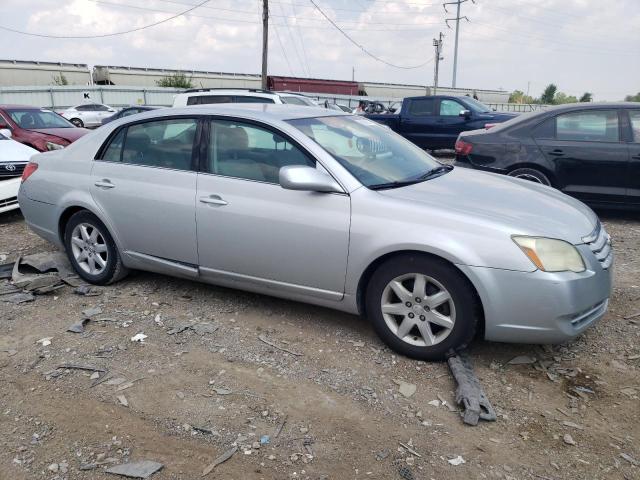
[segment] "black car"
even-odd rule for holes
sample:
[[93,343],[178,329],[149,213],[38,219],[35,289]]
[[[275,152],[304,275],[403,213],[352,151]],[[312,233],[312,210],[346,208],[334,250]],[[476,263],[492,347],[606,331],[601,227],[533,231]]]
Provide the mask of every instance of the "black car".
[[549,108],[543,111],[522,115],[504,123],[484,129],[460,133],[456,145],[456,165],[503,174],[552,186],[587,203],[606,206],[640,206],[640,103],[602,103],[590,104],[581,103]]
[[158,109],[164,107],[154,106],[145,106],[140,105],[136,106],[125,107],[113,115],[102,120],[102,125],[106,124],[112,121],[128,116],[147,111],[152,110]]

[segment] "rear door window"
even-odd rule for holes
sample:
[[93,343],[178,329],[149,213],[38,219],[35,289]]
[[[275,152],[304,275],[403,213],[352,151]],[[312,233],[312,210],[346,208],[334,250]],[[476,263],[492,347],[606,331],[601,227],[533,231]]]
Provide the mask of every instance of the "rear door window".
[[574,141],[613,142],[619,142],[619,127],[618,114],[617,110],[595,110],[591,111],[585,111],[562,114],[556,117],[556,136],[557,140]]
[[197,127],[197,121],[193,119],[168,119],[129,125],[114,136],[105,150],[102,159],[106,161],[120,162],[145,166],[183,170],[192,170],[192,157]]
[[434,100],[429,98],[423,99],[414,99],[410,101],[409,112],[410,115],[419,116],[431,116],[435,114],[434,109],[435,104]]
[[237,103],[268,103],[272,104],[274,103],[273,99],[264,97],[242,96],[238,96],[234,97],[234,102]]
[[225,95],[198,95],[196,96],[192,96],[187,99],[187,105],[215,104],[222,103],[233,103],[233,97]]

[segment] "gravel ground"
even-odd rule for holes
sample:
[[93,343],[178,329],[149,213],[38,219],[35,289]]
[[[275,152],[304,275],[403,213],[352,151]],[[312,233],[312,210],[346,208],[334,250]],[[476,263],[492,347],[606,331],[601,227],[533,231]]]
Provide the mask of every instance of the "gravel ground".
[[[548,479],[640,479],[640,215],[599,212],[614,241],[616,256],[615,287],[607,317],[572,343],[551,347],[474,342],[470,354],[485,390],[498,413],[498,422],[466,427],[452,405],[455,385],[445,364],[417,362],[396,355],[378,340],[369,325],[358,317],[307,305],[146,273],[136,273],[112,286],[95,289],[99,296],[80,296],[69,286],[22,305],[0,304],[0,479],[114,479],[104,469],[126,461],[153,460],[165,465],[153,479],[195,479],[220,455],[237,445],[238,451],[206,477],[232,479]],[[29,231],[19,213],[0,215],[0,253],[12,260],[20,255],[50,251],[54,248]],[[94,307],[102,309],[80,334],[65,330],[81,318],[81,311]],[[88,365],[107,371],[100,379],[90,371],[58,367],[65,364]],[[401,381],[417,386],[415,393],[407,398],[398,391]],[[523,354],[536,362],[515,366],[507,362]],[[139,332],[148,336],[142,344],[130,341]],[[449,462],[460,456],[466,462],[456,465]]]

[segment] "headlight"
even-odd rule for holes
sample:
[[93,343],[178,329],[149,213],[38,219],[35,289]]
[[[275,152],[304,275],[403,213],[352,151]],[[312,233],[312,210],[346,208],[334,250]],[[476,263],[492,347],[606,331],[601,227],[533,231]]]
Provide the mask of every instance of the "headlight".
[[585,270],[585,265],[581,255],[575,247],[569,243],[561,240],[539,237],[513,236],[512,239],[521,249],[537,268],[543,271],[552,272],[572,271],[577,273]]
[[53,150],[57,150],[65,148],[65,147],[66,146],[55,143],[48,141],[45,144],[47,150],[51,151]]

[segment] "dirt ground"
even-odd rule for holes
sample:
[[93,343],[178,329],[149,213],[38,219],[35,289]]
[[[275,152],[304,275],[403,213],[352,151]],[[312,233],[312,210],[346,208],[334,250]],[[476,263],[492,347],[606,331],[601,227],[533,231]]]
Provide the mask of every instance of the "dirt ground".
[[[326,309],[147,273],[135,273],[113,286],[98,288],[99,296],[80,296],[69,286],[20,305],[0,302],[0,479],[116,479],[104,469],[127,461],[152,460],[165,465],[152,479],[199,479],[208,464],[235,445],[239,450],[205,478],[235,479],[543,479],[640,479],[640,215],[599,212],[614,241],[616,255],[615,286],[606,318],[573,343],[552,347],[497,344],[477,340],[470,354],[485,390],[498,413],[497,422],[465,427],[458,412],[452,411],[455,385],[445,364],[416,362],[394,354],[380,342],[363,319]],[[20,255],[54,250],[51,246],[29,231],[19,213],[0,215],[0,253],[9,261]],[[90,307],[101,307],[83,334],[65,331]],[[88,365],[109,371],[96,380],[89,371],[57,367],[64,364]],[[399,393],[399,381],[416,385],[416,392],[408,398]],[[507,362],[522,354],[537,359],[534,364],[512,365]],[[148,336],[142,344],[130,341],[139,332]],[[466,461],[456,466],[448,462],[460,456]],[[259,443],[268,434],[268,443]]]

